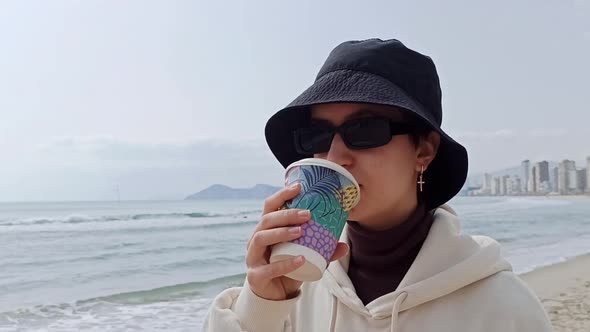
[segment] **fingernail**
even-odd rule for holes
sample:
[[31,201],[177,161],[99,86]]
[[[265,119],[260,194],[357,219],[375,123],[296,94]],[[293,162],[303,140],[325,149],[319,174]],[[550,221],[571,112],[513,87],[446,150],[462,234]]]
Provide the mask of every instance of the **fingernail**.
[[311,214],[309,210],[303,210],[298,212],[298,217],[302,219],[309,219],[311,216]]
[[298,234],[296,235],[300,234],[301,230],[301,227],[292,227],[288,229],[289,232],[293,234]]
[[288,188],[291,190],[292,190],[296,189],[299,185],[299,183],[295,183],[293,184]]
[[299,264],[303,263],[304,258],[303,256],[299,256],[295,258],[294,261],[295,264]]

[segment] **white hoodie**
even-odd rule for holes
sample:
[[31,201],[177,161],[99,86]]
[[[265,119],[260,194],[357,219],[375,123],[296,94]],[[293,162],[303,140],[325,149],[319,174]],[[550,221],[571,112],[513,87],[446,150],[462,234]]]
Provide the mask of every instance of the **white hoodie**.
[[[330,264],[320,281],[303,284],[297,297],[283,301],[270,301],[256,296],[248,286],[227,289],[217,296],[212,305],[203,330],[207,332],[236,332],[241,331],[262,332],[387,331],[432,332],[459,331],[506,332],[541,332],[553,330],[541,304],[533,293],[512,271],[510,264],[501,257],[499,244],[488,237],[460,234],[460,222],[451,208],[444,206],[435,211],[433,224],[418,255],[396,290],[374,300],[365,306],[356,294],[354,287],[347,274],[349,255]],[[341,240],[348,241],[344,230]]]

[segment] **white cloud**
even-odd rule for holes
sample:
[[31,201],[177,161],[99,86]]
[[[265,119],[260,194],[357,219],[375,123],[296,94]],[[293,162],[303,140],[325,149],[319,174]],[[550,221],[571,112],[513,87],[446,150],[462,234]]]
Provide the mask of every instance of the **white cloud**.
[[15,161],[14,168],[6,169],[4,177],[0,178],[0,193],[0,200],[93,200],[114,199],[114,188],[120,187],[122,199],[181,199],[212,184],[221,183],[236,187],[248,187],[260,183],[279,185],[282,181],[283,169],[273,156],[264,142],[252,140],[233,141],[227,140],[196,140],[176,143],[156,144],[121,140],[106,136],[57,137],[46,143],[38,145],[35,151],[29,154],[30,158]]
[[521,138],[554,138],[568,136],[568,131],[561,128],[545,128],[522,130],[518,130],[507,128],[500,129],[479,131],[470,131],[460,132],[455,135],[457,139],[472,140],[487,140]]
[[472,131],[460,132],[455,135],[457,139],[489,139],[504,138],[515,137],[515,132],[511,129],[496,129],[498,130],[484,131]]
[[554,137],[562,137],[567,135],[569,133],[564,129],[534,129],[527,131],[527,135],[531,137],[549,137],[547,138]]
[[235,141],[227,140],[205,139],[173,143],[158,144],[120,140],[107,136],[85,136],[80,137],[63,137],[55,138],[38,146],[40,152],[52,155],[59,155],[60,160],[78,160],[90,157],[94,162],[99,162],[105,165],[120,165],[164,166],[200,165],[217,166],[226,166],[230,163],[235,163],[252,165],[268,163],[271,155],[265,143],[253,140],[247,140]]

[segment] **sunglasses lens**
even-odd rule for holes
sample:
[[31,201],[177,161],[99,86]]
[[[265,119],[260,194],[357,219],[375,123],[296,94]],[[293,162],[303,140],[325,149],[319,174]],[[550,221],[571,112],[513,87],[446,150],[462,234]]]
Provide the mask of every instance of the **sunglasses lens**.
[[299,153],[310,154],[321,153],[329,151],[334,133],[330,130],[323,128],[315,127],[310,128],[306,128],[298,129],[295,133],[295,145]]
[[375,118],[370,118],[368,119],[361,119],[351,123],[343,129],[343,134],[344,138],[348,145],[353,148],[358,149],[370,148],[385,145],[390,141],[392,136],[391,133],[389,121],[385,119]]

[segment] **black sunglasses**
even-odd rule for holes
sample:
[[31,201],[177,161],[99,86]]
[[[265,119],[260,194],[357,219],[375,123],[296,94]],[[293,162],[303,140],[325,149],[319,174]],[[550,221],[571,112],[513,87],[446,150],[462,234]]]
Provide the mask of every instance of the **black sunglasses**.
[[296,129],[294,132],[294,140],[296,151],[301,154],[307,155],[328,152],[331,146],[335,133],[339,133],[348,148],[357,150],[373,148],[385,145],[390,142],[393,136],[412,133],[414,128],[411,124],[402,122],[396,122],[388,118],[382,117],[370,117],[368,118],[361,118],[348,121],[338,127],[333,127],[325,125],[313,125],[309,127]]

